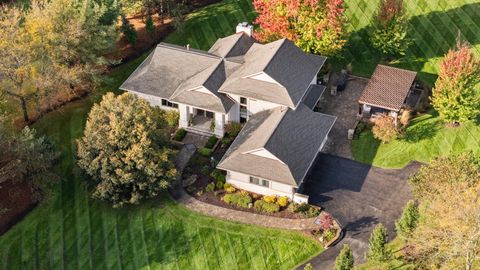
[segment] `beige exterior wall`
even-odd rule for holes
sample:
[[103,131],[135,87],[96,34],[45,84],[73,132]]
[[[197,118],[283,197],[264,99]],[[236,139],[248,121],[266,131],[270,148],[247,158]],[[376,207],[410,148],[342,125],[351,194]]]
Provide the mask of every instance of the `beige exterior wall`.
[[151,106],[155,106],[159,107],[164,110],[178,110],[175,108],[166,106],[162,106],[162,102],[161,104],[162,98],[150,95],[139,93],[127,91],[130,93],[142,99],[148,101]]
[[227,171],[226,181],[231,184],[238,188],[246,190],[252,192],[264,195],[271,195],[286,196],[292,199],[294,192],[294,187],[289,185],[284,184],[265,179],[266,180],[270,181],[270,187],[266,187],[258,185],[252,184],[250,182],[250,176],[248,175],[232,171]]

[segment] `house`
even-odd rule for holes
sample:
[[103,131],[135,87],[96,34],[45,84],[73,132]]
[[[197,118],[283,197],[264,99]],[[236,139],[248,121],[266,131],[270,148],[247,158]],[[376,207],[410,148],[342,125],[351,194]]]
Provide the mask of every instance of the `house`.
[[366,118],[379,113],[387,113],[397,121],[399,115],[402,109],[404,109],[407,104],[408,98],[419,95],[415,91],[414,83],[416,78],[416,72],[378,64],[370,80],[364,90],[359,100],[359,115]]
[[169,44],[161,43],[129,77],[122,85],[120,89],[130,92],[150,102],[151,106],[157,106],[169,110],[178,110],[180,115],[179,126],[191,132],[222,137],[225,132],[225,125],[231,122],[247,123],[217,166],[227,172],[227,181],[240,188],[261,194],[276,194],[294,198],[294,194],[301,189],[303,182],[318,154],[324,146],[336,117],[312,111],[326,88],[317,84],[317,74],[325,62],[325,57],[305,53],[292,42],[286,39],[281,39],[267,44],[256,43],[252,37],[253,28],[244,23],[237,25],[237,33],[220,39],[207,51],[202,51]]

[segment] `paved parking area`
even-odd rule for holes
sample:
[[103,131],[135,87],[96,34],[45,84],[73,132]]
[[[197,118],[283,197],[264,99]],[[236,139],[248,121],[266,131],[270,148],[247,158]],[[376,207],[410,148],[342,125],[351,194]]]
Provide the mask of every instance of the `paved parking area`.
[[379,223],[383,223],[387,228],[391,237],[394,237],[394,222],[400,216],[403,207],[412,196],[410,188],[407,182],[408,177],[418,169],[420,163],[412,163],[404,168],[399,170],[375,168],[349,159],[326,154],[321,154],[306,182],[305,193],[309,195],[309,202],[323,207],[335,217],[346,230],[346,234],[342,242],[318,256],[312,262],[316,269],[331,269],[338,253],[344,244],[350,244],[352,248],[357,263],[363,261],[365,252],[368,248],[368,240],[373,227]]
[[318,106],[320,108],[320,112],[336,116],[337,120],[332,129],[329,135],[329,139],[323,151],[335,155],[347,158],[352,158],[350,147],[350,141],[347,136],[348,129],[352,128],[356,120],[356,116],[358,112],[358,100],[369,80],[354,77],[350,77],[347,83],[346,89],[344,91],[338,92],[336,96],[332,96],[328,90],[323,94]]

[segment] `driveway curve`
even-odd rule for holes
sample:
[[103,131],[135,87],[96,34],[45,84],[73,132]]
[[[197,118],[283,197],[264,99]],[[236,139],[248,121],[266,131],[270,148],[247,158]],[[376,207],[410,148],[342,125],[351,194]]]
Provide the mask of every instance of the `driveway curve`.
[[405,204],[412,196],[411,190],[407,182],[408,177],[419,169],[420,163],[414,162],[401,169],[381,169],[344,158],[321,153],[306,182],[304,191],[309,197],[309,202],[323,207],[335,217],[342,225],[346,231],[345,236],[342,241],[317,257],[310,261],[315,269],[332,269],[337,255],[344,244],[349,244],[353,251],[356,263],[364,263],[364,255],[368,248],[368,240],[372,231],[376,224],[383,223],[388,230],[391,239],[394,235],[394,222],[400,215]]

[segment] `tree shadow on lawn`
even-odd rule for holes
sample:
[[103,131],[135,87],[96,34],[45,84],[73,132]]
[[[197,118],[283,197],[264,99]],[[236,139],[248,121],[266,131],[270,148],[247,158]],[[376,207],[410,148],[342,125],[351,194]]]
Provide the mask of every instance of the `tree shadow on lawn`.
[[441,129],[442,125],[438,119],[432,119],[438,117],[436,113],[427,119],[419,119],[420,122],[414,123],[406,128],[404,137],[401,139],[409,143],[417,143],[424,140],[433,138],[440,129]]
[[[378,63],[387,63],[394,66],[418,71],[420,79],[424,80],[427,84],[432,85],[436,78],[435,71],[436,67],[432,67],[429,60],[442,57],[452,48],[455,46],[457,36],[459,32],[463,40],[467,40],[470,44],[475,45],[480,44],[480,34],[474,29],[480,27],[480,3],[473,3],[464,5],[460,7],[444,11],[436,11],[421,15],[412,17],[408,20],[410,27],[408,35],[413,42],[408,49],[406,56],[400,58],[394,62],[386,62],[382,54],[372,47],[369,38],[369,34],[373,29],[372,25],[363,28],[351,33],[348,43],[344,52],[343,59],[339,61],[338,65],[346,65],[348,62],[353,64],[354,73],[364,76],[368,76],[373,73],[375,68]],[[427,65],[434,69],[430,72],[426,71],[425,66]],[[369,19],[373,22],[373,17]]]

